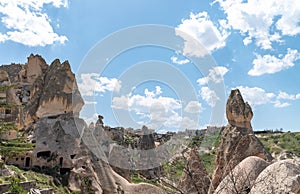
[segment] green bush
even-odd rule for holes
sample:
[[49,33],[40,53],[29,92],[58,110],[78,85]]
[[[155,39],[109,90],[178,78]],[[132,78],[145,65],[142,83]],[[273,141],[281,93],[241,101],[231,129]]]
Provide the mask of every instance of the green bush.
[[12,193],[23,194],[27,194],[27,191],[23,189],[20,183],[20,180],[14,177],[13,176],[10,180],[10,183],[11,185],[8,192]]

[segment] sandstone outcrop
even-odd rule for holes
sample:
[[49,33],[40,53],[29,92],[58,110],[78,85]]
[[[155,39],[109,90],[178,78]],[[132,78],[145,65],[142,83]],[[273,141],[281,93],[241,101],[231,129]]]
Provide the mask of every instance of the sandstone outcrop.
[[70,65],[68,61],[62,63],[57,59],[45,70],[43,74],[38,76],[35,81],[30,92],[30,102],[26,105],[25,109],[26,113],[26,123],[29,123],[38,119],[39,118],[71,113],[78,116],[81,109],[84,104],[78,89],[75,77],[71,70]]
[[[26,75],[27,81],[28,83],[33,84],[38,77],[43,75],[48,68],[48,66],[46,62],[41,56],[37,55],[35,55],[31,54],[28,58],[27,67],[25,72],[26,72],[25,76]],[[21,78],[24,77],[24,76],[23,72],[20,72]]]
[[264,193],[265,194],[282,193],[299,194],[300,192],[300,160],[298,159],[287,159],[287,160],[275,162],[275,163],[269,166],[262,171],[257,178],[252,189],[251,190],[250,194]]
[[9,77],[8,73],[6,71],[0,70],[0,87],[7,87],[7,89],[3,91],[0,91],[0,99],[2,103],[13,104],[20,104],[18,100],[16,94],[15,96],[14,90]]
[[[82,98],[78,89],[75,76],[72,72],[68,61],[61,63],[57,58],[49,67],[40,55],[31,55],[25,65],[15,64],[0,66],[0,76],[1,84],[12,85],[11,95],[17,98],[15,104],[23,104],[25,107],[17,113],[12,113],[19,116],[24,111],[26,121],[22,126],[26,134],[25,138],[36,145],[33,150],[22,153],[16,156],[5,158],[7,163],[16,165],[22,168],[33,169],[51,174],[56,182],[64,186],[68,186],[71,190],[86,193],[113,194],[126,193],[131,194],[144,192],[145,193],[165,193],[164,191],[155,186],[147,184],[132,184],[114,172],[107,160],[104,160],[107,156],[109,150],[106,150],[101,157],[95,155],[96,151],[103,148],[96,142],[94,151],[87,143],[94,137],[94,126],[88,126],[83,120],[78,117],[83,104]],[[8,96],[1,93],[6,103]],[[4,115],[6,119],[8,115]]]
[[36,122],[39,118],[71,113],[78,116],[79,113],[83,105],[83,101],[77,87],[75,76],[72,72],[68,61],[61,63],[57,58],[49,67],[41,56],[31,54],[28,58],[26,65],[18,64],[4,65],[0,67],[0,72],[1,85],[12,86],[6,90],[6,95],[2,91],[0,96],[6,99],[6,103],[19,105],[23,104],[25,107],[22,111],[24,110],[24,119],[18,119],[23,122],[18,124],[27,126],[34,122]]
[[187,164],[185,168],[182,176],[178,186],[184,193],[195,194],[207,194],[209,189],[210,181],[209,175],[204,166],[199,156],[197,151],[193,148],[189,153],[189,155],[187,159]]
[[242,128],[252,129],[251,124],[251,120],[253,116],[253,114],[252,110],[250,106],[247,102],[244,102],[243,98],[239,90],[237,88],[236,90],[232,90],[227,102],[226,107],[226,114],[228,122],[231,126],[234,126]]
[[245,159],[236,166],[234,168],[222,181],[218,186],[214,193],[217,194],[230,194],[234,193],[247,194],[251,189],[254,184],[255,186],[255,181],[258,176],[269,164],[269,163],[262,159],[258,157],[254,156],[250,156]]
[[273,160],[272,156],[267,152],[263,145],[259,140],[254,134],[250,122],[252,118],[253,114],[250,106],[246,103],[244,101],[239,90],[232,90],[226,105],[226,113],[229,124],[223,130],[221,134],[222,135],[219,146],[213,175],[209,193],[213,193],[213,192],[218,186],[221,181],[233,170],[235,166],[239,164],[241,161],[250,156],[256,156],[261,158],[267,161]]

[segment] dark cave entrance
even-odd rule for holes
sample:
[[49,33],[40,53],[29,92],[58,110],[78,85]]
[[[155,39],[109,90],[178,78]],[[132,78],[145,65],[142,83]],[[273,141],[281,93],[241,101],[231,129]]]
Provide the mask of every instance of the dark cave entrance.
[[26,157],[25,160],[25,167],[30,167],[30,161],[31,161],[30,157]]
[[60,157],[59,161],[59,165],[62,166],[63,164],[63,157]]
[[37,158],[43,157],[44,158],[49,158],[51,154],[51,151],[41,151],[43,152],[38,152],[37,154]]

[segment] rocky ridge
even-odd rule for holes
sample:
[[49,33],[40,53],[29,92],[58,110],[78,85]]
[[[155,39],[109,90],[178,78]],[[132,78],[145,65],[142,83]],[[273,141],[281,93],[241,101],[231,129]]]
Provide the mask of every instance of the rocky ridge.
[[[19,129],[24,131],[25,140],[36,146],[30,151],[15,156],[5,157],[3,162],[19,166],[20,168],[33,169],[51,174],[57,183],[68,187],[70,191],[88,193],[101,193],[105,194],[116,193],[166,193],[168,192],[156,186],[145,183],[139,184],[133,184],[129,182],[131,172],[113,167],[104,158],[112,157],[114,153],[114,145],[118,144],[136,149],[150,150],[166,142],[173,134],[169,133],[164,135],[152,133],[145,133],[146,129],[142,129],[139,135],[126,131],[122,128],[116,128],[88,125],[78,116],[83,105],[83,101],[77,86],[75,75],[71,71],[70,64],[66,61],[62,63],[58,60],[53,61],[49,67],[40,55],[30,55],[26,64],[13,64],[0,67],[0,86],[7,89],[0,91],[0,99],[2,104],[11,105],[11,112],[1,108],[1,120],[17,123]],[[228,126],[222,127],[221,137],[216,156],[214,172],[210,180],[209,175],[199,156],[199,149],[191,149],[185,153],[186,163],[180,181],[172,185],[179,188],[171,193],[265,193],[293,193],[300,194],[300,163],[298,159],[292,159],[276,162],[253,132],[251,121],[253,114],[251,107],[243,98],[239,90],[232,90],[226,105],[226,114],[228,121]],[[145,177],[156,181],[160,185],[161,168],[140,171]],[[108,142],[109,146],[87,143],[94,138],[103,137],[104,134],[114,141]],[[0,136],[9,139],[13,136]],[[126,152],[119,156],[126,156]]]
[[70,65],[68,61],[62,63],[57,59],[52,62],[50,66],[46,64],[45,60],[40,55],[30,55],[26,64],[16,64],[0,66],[0,73],[1,85],[7,84],[10,90],[7,90],[2,96],[6,102],[13,96],[15,97],[12,103],[20,105],[20,113],[17,118],[10,118],[10,121],[18,124],[20,130],[24,130],[27,141],[34,143],[35,147],[32,151],[28,151],[12,157],[5,157],[5,163],[16,165],[22,168],[29,169],[33,168],[38,171],[47,172],[55,177],[57,182],[65,186],[69,186],[70,191],[79,191],[85,193],[101,193],[105,194],[116,193],[138,193],[142,192],[153,193],[165,193],[164,191],[152,185],[146,184],[132,184],[122,177],[113,171],[110,165],[96,156],[85,143],[82,138],[90,138],[88,131],[91,130],[83,120],[79,118],[79,113],[83,105],[83,101],[77,86],[75,75],[72,73]]
[[254,134],[250,122],[253,116],[252,110],[248,103],[245,103],[239,90],[232,90],[227,102],[226,109],[226,115],[229,123],[227,127],[223,128],[221,141],[219,146],[216,160],[215,169],[212,177],[212,182],[210,188],[210,194],[217,188],[220,183],[241,161],[250,156],[256,156],[261,158],[267,161],[272,161],[273,159],[271,155],[267,152],[263,145],[259,140]]

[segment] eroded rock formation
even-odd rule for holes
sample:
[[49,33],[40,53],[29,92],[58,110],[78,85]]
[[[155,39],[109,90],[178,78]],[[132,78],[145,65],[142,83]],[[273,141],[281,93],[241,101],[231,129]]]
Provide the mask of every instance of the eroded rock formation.
[[[81,109],[83,105],[83,101],[78,90],[77,84],[75,78],[75,76],[72,72],[68,61],[61,63],[57,58],[45,71],[44,69],[45,73],[39,71],[31,77],[36,78],[32,88],[30,92],[30,101],[26,107],[26,121],[29,122],[38,118],[53,116],[63,114],[71,113],[78,116]],[[42,73],[41,76],[37,73]]]
[[269,163],[262,159],[258,157],[254,156],[250,156],[245,159],[232,169],[229,173],[221,182],[218,186],[214,193],[219,194],[230,194],[234,193],[247,194],[255,184],[255,181],[258,176],[270,163]]
[[241,161],[250,156],[256,156],[262,158],[263,160],[270,161],[274,158],[267,152],[263,145],[259,140],[254,134],[250,122],[253,116],[252,110],[248,103],[245,103],[243,99],[239,90],[232,90],[227,102],[226,109],[226,113],[229,124],[223,130],[221,134],[222,136],[219,146],[212,181],[210,188],[210,193],[212,193],[218,186],[221,181],[233,170],[235,166],[239,164]]
[[231,126],[234,126],[242,128],[252,129],[251,124],[251,120],[253,116],[253,113],[251,108],[248,102],[244,102],[243,98],[239,90],[237,88],[236,90],[232,90],[227,102],[226,107],[226,114],[228,122]]
[[300,192],[300,160],[298,159],[287,159],[287,160],[275,162],[275,163],[269,166],[262,171],[257,178],[252,189],[251,190],[250,194],[265,193],[263,194],[284,193],[290,193],[299,194]]
[[[72,73],[70,65],[67,61],[61,63],[58,59],[53,61],[49,67],[40,55],[29,55],[28,62],[24,65],[16,64],[0,66],[0,75],[1,85],[12,86],[9,94],[1,94],[7,104],[7,99],[11,94],[15,99],[14,104],[23,104],[22,111],[13,114],[17,114],[23,117],[20,128],[23,128],[26,134],[25,138],[36,145],[32,151],[28,151],[15,157],[6,158],[6,163],[17,165],[22,168],[34,168],[43,172],[46,171],[54,176],[56,181],[69,188],[73,191],[79,191],[83,193],[115,194],[124,193],[165,193],[164,191],[155,186],[147,184],[132,184],[116,173],[114,171],[104,158],[108,155],[104,153],[102,158],[93,152],[87,143],[93,138],[94,126],[88,126],[83,120],[79,118],[79,113],[83,105],[83,101],[77,86],[75,75]],[[95,145],[97,150],[102,149],[96,141]],[[105,133],[103,128],[100,129]],[[25,114],[18,114],[22,112]]]
[[179,184],[178,186],[184,193],[195,194],[207,194],[209,189],[210,181],[209,175],[199,156],[198,152],[194,149],[193,149],[189,152],[187,160],[187,164],[185,168]]

